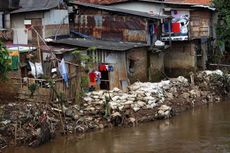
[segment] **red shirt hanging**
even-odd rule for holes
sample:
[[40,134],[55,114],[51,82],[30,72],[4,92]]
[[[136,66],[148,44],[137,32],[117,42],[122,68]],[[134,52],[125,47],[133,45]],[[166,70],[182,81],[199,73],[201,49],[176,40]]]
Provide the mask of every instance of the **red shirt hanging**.
[[91,82],[95,83],[96,81],[96,74],[94,72],[90,72],[92,73],[89,73],[89,77],[90,81]]
[[99,70],[102,71],[107,71],[106,66],[105,64],[101,64],[99,67]]

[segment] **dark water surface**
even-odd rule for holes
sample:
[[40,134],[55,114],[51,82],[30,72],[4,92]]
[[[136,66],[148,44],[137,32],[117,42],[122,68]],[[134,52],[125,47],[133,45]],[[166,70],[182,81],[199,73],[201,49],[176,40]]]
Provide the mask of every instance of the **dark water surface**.
[[187,112],[181,114],[181,115],[169,120],[152,122],[140,125],[134,128],[120,128],[108,129],[91,133],[85,135],[83,139],[77,142],[75,141],[69,141],[65,138],[59,138],[50,143],[34,149],[28,148],[11,148],[5,151],[7,153],[226,153],[230,152],[230,102],[225,102],[207,106]]

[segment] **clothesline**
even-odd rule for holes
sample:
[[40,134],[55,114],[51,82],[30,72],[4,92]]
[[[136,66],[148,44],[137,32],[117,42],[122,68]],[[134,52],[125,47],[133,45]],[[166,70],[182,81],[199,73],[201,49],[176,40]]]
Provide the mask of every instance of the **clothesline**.
[[95,63],[98,65],[104,64],[107,65],[116,65],[118,63],[108,63],[103,62],[99,63]]

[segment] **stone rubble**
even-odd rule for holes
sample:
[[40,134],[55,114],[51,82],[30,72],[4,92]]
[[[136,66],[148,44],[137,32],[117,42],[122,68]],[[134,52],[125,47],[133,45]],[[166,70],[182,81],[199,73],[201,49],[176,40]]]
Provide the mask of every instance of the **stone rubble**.
[[185,110],[190,109],[196,106],[221,101],[221,94],[225,94],[229,92],[228,90],[230,83],[230,76],[225,74],[219,70],[214,71],[206,71],[200,72],[195,75],[195,83],[194,85],[190,83],[191,81],[181,76],[180,77],[162,81],[157,83],[143,82],[137,82],[129,86],[127,93],[117,88],[110,91],[95,91],[88,93],[82,98],[82,102],[80,106],[76,105],[77,104],[65,103],[62,107],[57,103],[35,103],[27,102],[9,103],[1,106],[0,131],[0,147],[2,148],[9,144],[14,144],[16,140],[17,144],[27,144],[31,146],[38,146],[48,141],[58,132],[70,134],[73,133],[81,133],[97,129],[101,129],[114,126],[136,126],[139,122],[149,121],[157,119],[167,119]]
[[111,111],[122,111],[125,109],[130,108],[135,112],[137,112],[142,109],[154,109],[154,108],[159,106],[164,103],[165,99],[168,97],[172,99],[173,99],[173,94],[167,91],[171,89],[176,90],[174,91],[175,93],[178,88],[185,88],[189,86],[189,81],[185,78],[180,76],[178,78],[157,83],[152,83],[148,82],[144,83],[140,82],[137,82],[127,88],[130,90],[126,93],[127,92],[122,92],[120,89],[116,88],[110,91],[101,91],[89,93],[83,99],[84,106],[86,111],[100,111],[104,104],[103,101],[105,101],[106,96],[110,98],[109,105],[111,109]]

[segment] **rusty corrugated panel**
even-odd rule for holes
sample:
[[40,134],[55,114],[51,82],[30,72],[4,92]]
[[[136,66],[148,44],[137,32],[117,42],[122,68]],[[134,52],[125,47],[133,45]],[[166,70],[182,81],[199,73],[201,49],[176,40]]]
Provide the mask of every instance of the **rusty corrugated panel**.
[[182,3],[188,3],[197,4],[201,4],[210,5],[211,4],[211,0],[165,0],[165,2],[172,2],[177,3],[175,2]]
[[104,16],[103,19],[103,26],[104,28],[108,28],[114,30],[118,29],[122,29],[139,30],[144,30],[145,28],[145,22],[146,24],[145,20],[137,17],[135,18],[128,16]]
[[146,31],[142,30],[125,30],[124,33],[124,39],[128,41],[135,42],[144,42],[148,41],[146,39],[146,35],[147,35]]
[[102,38],[102,29],[93,28],[93,37],[98,38],[98,39]]
[[123,32],[121,31],[113,31],[115,32],[111,31],[103,31],[101,37],[103,39],[117,41],[122,41],[123,39]]
[[126,20],[126,23],[125,21],[127,29],[134,30],[145,30],[145,26],[146,22],[144,19],[140,18],[128,18],[128,20]]
[[100,14],[94,15],[82,14],[84,15],[77,15],[75,18],[75,30],[81,33],[88,35],[93,36],[100,39],[107,40],[121,41],[140,42],[146,42],[146,34],[147,36],[146,28],[147,20],[143,18],[117,14],[113,15],[104,14],[104,12],[100,12]]

